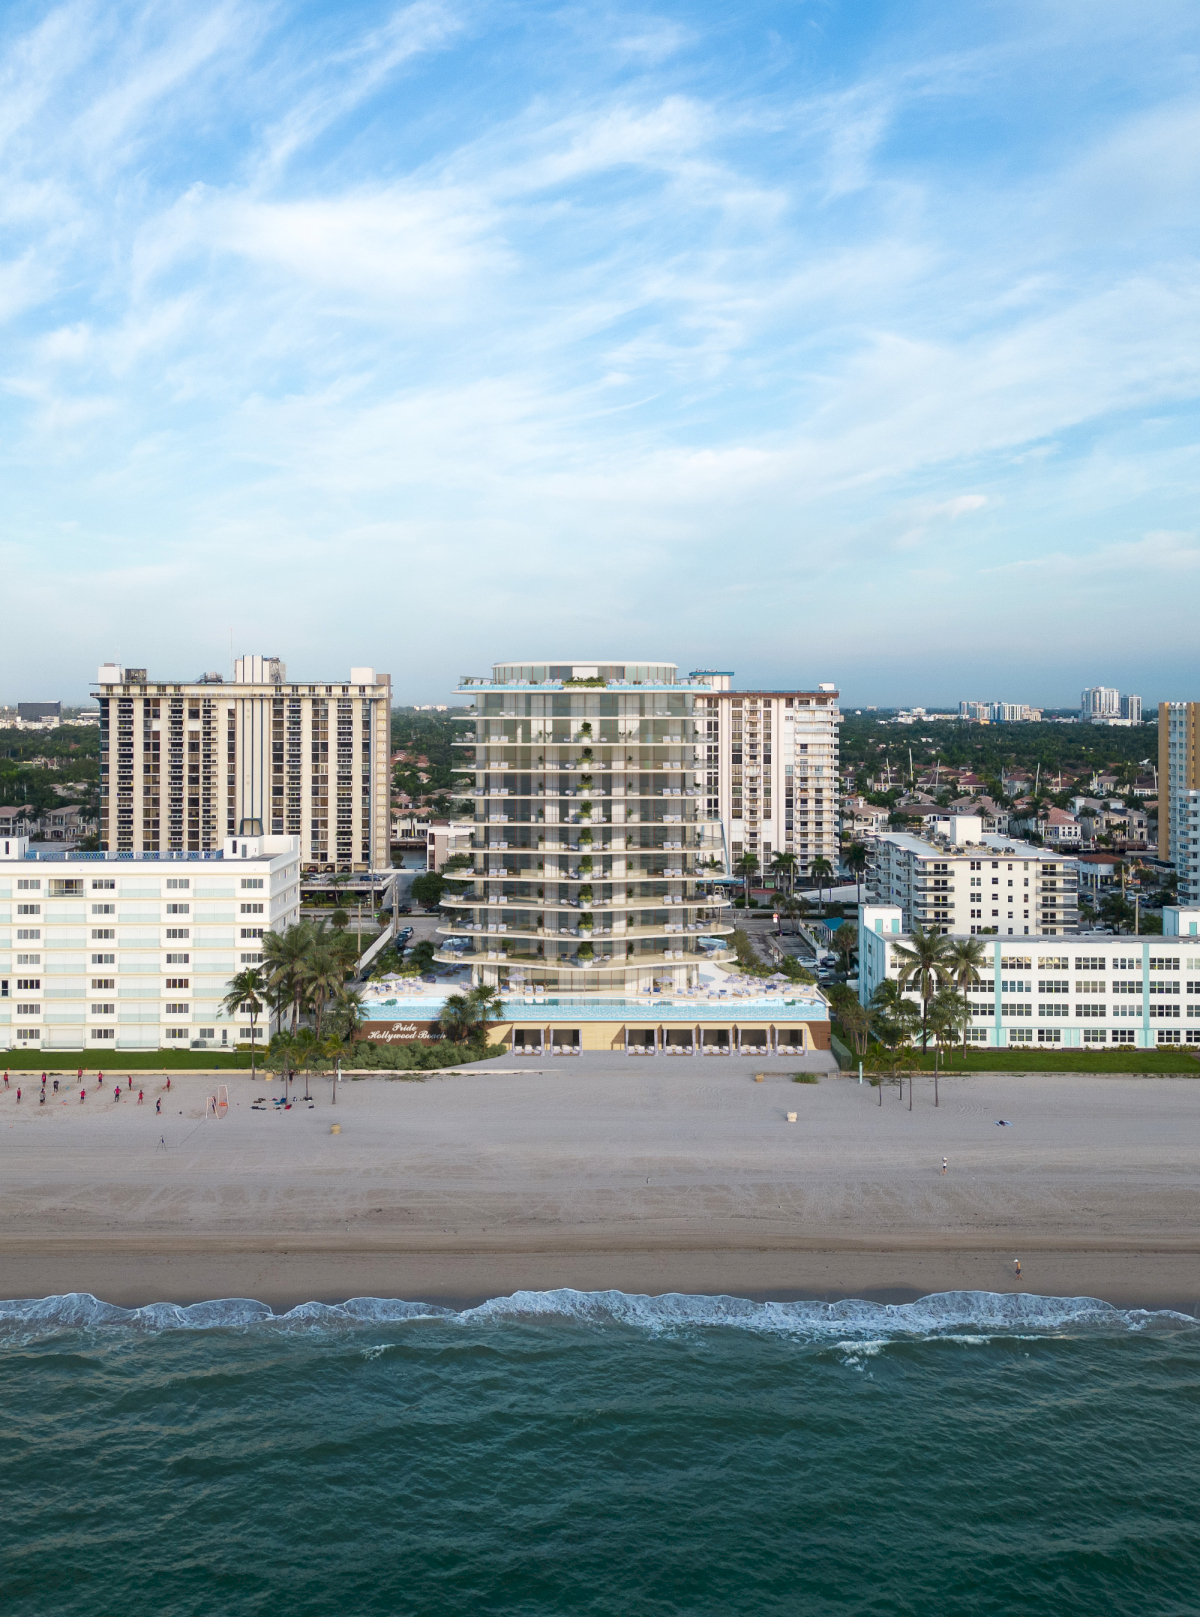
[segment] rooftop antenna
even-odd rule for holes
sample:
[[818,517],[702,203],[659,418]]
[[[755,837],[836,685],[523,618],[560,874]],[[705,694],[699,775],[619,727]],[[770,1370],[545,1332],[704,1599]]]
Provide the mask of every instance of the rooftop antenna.
[[230,631],[230,675],[232,681],[235,674],[234,645],[234,633],[232,625]]

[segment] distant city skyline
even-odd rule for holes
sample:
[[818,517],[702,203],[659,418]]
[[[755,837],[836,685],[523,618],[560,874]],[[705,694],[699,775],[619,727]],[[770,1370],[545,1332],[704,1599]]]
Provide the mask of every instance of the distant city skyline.
[[9,8],[0,24],[6,248],[0,266],[3,581],[8,603],[0,681],[4,697],[81,699],[98,660],[136,654],[188,677],[226,663],[229,635],[315,670],[370,656],[412,700],[439,701],[472,661],[535,651],[551,622],[555,642],[721,658],[750,686],[838,681],[848,704],[956,702],[965,688],[1066,708],[1095,679],[1156,699],[1193,695],[1200,377],[1195,6],[854,4],[568,8],[445,1],[148,9],[117,0],[108,8]]

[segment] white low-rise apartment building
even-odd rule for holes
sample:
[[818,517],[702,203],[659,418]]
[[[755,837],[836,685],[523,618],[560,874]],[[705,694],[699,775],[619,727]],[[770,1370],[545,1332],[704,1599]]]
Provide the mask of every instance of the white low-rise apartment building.
[[1076,858],[1003,835],[984,833],[980,816],[951,816],[945,836],[921,837],[908,833],[887,833],[870,840],[871,864],[867,885],[878,903],[897,906],[906,932],[915,924],[940,933],[1059,936],[1078,930],[1078,871]]
[[[22,838],[0,837],[0,1047],[90,1051],[233,1047],[252,1038],[249,1019],[224,1015],[220,1004],[235,973],[261,964],[264,933],[297,922],[300,904],[300,848],[296,836],[227,837],[221,849],[203,852],[105,854],[57,852]],[[266,1014],[256,1020],[253,1037],[264,1040],[269,1033]]]
[[[1171,1045],[1200,1045],[1200,909],[1165,908],[1163,936],[1039,935],[983,940],[986,958],[978,983],[964,989],[973,1011],[967,1041],[991,1047],[1153,1047]],[[899,906],[866,903],[859,907],[860,947],[859,998],[866,1006],[882,981],[899,977],[901,966],[894,949],[910,942]]]

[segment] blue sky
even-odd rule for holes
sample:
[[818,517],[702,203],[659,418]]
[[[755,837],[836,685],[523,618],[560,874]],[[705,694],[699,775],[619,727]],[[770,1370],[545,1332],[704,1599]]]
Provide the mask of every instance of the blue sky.
[[1149,698],[1200,696],[1196,681],[1200,174],[1200,23],[1193,3],[806,3],[652,8],[488,3],[125,5],[8,6],[0,34],[0,566],[5,602],[0,698],[82,697],[99,661],[115,658],[175,677],[228,667],[229,645],[283,656],[297,676],[336,676],[355,662],[390,670],[400,699],[441,701],[456,677],[502,659],[599,655],[734,668],[745,683],[837,680],[851,704],[992,697],[1069,704],[1084,684],[1115,684]]

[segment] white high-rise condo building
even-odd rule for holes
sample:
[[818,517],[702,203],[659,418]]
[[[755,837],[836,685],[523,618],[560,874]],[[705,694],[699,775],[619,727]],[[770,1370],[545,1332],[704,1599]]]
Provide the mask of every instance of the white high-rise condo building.
[[233,975],[262,964],[264,932],[283,929],[300,918],[300,864],[297,837],[226,837],[215,850],[186,852],[66,853],[19,838],[0,837],[0,1047],[54,1050],[109,1050],[229,1047],[269,1036],[267,1015],[225,1014],[221,1004]]
[[703,772],[709,686],[698,679],[680,682],[674,663],[578,662],[496,664],[489,679],[463,679],[459,693],[475,703],[475,736],[467,743],[475,770],[474,863],[461,891],[442,900],[449,914],[439,959],[470,961],[476,983],[524,982],[532,987],[635,994],[654,985],[695,986],[703,961],[731,959],[728,902],[712,880],[727,869],[718,820],[707,812]]
[[835,869],[839,859],[839,727],[842,721],[836,685],[826,683],[807,690],[733,690],[729,671],[697,670],[688,676],[694,686],[707,686],[707,694],[696,697],[696,717],[703,734],[703,780],[706,815],[722,824],[732,864],[744,854],[753,854],[765,871],[776,854],[793,854],[800,874],[807,876],[815,859],[824,858]]
[[1163,702],[1159,704],[1158,740],[1159,812],[1158,854],[1161,859],[1173,865],[1178,873],[1180,901],[1200,905],[1200,702]]
[[1090,687],[1084,689],[1081,695],[1080,708],[1081,718],[1085,720],[1113,717],[1120,717],[1120,692],[1116,688],[1102,687]]
[[150,679],[146,669],[102,664],[98,677],[101,736],[100,843],[105,852],[204,852],[220,848],[227,837],[241,834],[297,837],[304,867],[362,870],[390,865],[390,678],[370,668],[351,668],[347,682],[289,681],[282,661],[257,656],[238,658],[232,682],[210,673],[191,683]]

